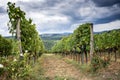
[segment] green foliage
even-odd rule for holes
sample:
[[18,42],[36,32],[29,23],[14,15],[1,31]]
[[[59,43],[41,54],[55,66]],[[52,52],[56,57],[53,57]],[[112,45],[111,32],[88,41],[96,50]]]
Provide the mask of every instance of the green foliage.
[[80,69],[80,72],[87,74],[85,73],[90,72],[91,68],[90,64],[81,64],[73,60],[65,58],[64,61],[69,64],[71,64],[77,68],[79,71]]
[[44,45],[46,50],[49,51],[50,51],[53,46],[57,41],[55,40],[43,40]]
[[17,40],[15,40],[11,39],[12,47],[13,45],[12,55],[14,55],[14,56],[19,54],[19,45],[18,47],[19,43]]
[[43,65],[43,60],[44,56],[42,55],[38,60],[36,64],[35,62],[35,66],[32,67],[32,69],[29,74],[30,80],[46,80],[44,74],[43,76],[44,72],[43,66],[40,65]]
[[18,80],[22,78],[22,79],[27,78],[28,75],[30,70],[31,70],[29,65],[24,65],[27,63],[23,60],[21,61],[17,59],[19,58],[15,57],[13,59],[12,55],[11,57],[8,57],[7,59],[4,57],[0,57],[0,63],[4,65],[2,73],[0,74],[1,76],[0,77],[2,77],[2,76],[7,80],[13,80],[17,79]]
[[63,33],[61,34],[42,34],[40,35],[42,40],[43,40],[44,45],[46,50],[46,52],[51,52],[51,48],[60,40],[63,39],[61,38],[69,35],[72,33]]
[[84,24],[83,24],[78,27],[74,32],[75,38],[75,43],[80,46],[85,45],[89,45],[90,41],[90,24],[88,23]]
[[0,34],[0,56],[7,56],[12,54],[13,45],[12,44],[10,40],[3,38]]
[[43,40],[58,40],[63,39],[61,38],[66,35],[61,34],[41,34],[42,41]]
[[89,50],[90,43],[89,45],[90,41],[90,26],[89,28],[90,24],[88,23],[84,24],[83,24],[79,26],[76,30],[73,31],[75,32],[67,37],[64,37],[57,43],[53,46],[52,51],[55,52],[69,52],[74,50],[72,49],[76,49],[78,52],[83,51],[80,49],[84,49],[80,47],[84,46],[82,47],[86,48],[84,50]]
[[20,24],[21,34],[21,39],[23,51],[29,50],[27,51],[29,51],[29,55],[28,53],[25,53],[23,58],[21,61],[19,58],[19,46],[18,48],[19,42],[15,39],[6,39],[1,36],[0,37],[0,64],[1,64],[5,67],[1,68],[0,69],[0,79],[3,78],[1,79],[8,80],[31,80],[28,78],[29,74],[29,73],[31,69],[31,67],[29,63],[30,63],[30,58],[32,57],[33,60],[33,56],[35,58],[39,56],[43,53],[44,48],[43,43],[40,37],[39,36],[39,35],[35,28],[36,28],[35,25],[36,24],[32,24],[32,20],[31,19],[27,20],[25,17],[25,12],[20,9],[20,7],[16,7],[15,4],[15,3],[8,2],[8,8],[7,10],[10,21],[9,19],[9,29],[10,33],[15,34],[16,30],[16,27],[18,18],[22,19],[21,20]]
[[32,53],[35,53],[36,56],[36,52],[38,54],[43,52],[44,48],[43,43],[40,37],[39,36],[39,35],[35,28],[37,28],[34,26],[36,25],[32,23],[32,19],[28,19],[28,21],[25,16],[25,12],[20,9],[20,7],[16,7],[15,4],[15,3],[8,2],[8,6],[7,10],[9,18],[9,29],[10,33],[15,34],[16,30],[17,20],[20,19],[20,25],[21,33],[21,37],[22,47],[23,51],[27,50]]
[[64,41],[65,39],[64,38],[61,40],[56,44],[55,45],[54,47],[53,45],[52,51],[55,52],[63,52],[65,47]]
[[10,18],[8,25],[9,25],[9,29],[10,33],[15,34],[16,27],[18,18],[20,18],[22,21],[25,17],[25,12],[20,9],[20,7],[15,7],[15,3],[8,2],[7,4],[8,6],[7,13],[8,11],[9,20]]
[[65,79],[70,80],[68,79],[63,77],[55,76],[54,80],[67,80]]
[[91,69],[94,73],[95,72],[99,69],[101,68],[105,68],[109,63],[110,60],[107,58],[104,60],[98,56],[96,55],[92,58],[91,65]]
[[106,32],[100,33],[101,34],[96,34],[94,35],[95,45],[95,50],[98,51],[105,51],[118,50],[120,47],[120,29],[116,30],[114,30]]

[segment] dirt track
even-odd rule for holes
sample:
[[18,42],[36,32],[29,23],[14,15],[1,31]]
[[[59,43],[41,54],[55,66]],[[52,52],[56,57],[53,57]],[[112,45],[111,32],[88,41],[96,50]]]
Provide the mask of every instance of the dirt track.
[[46,78],[48,78],[50,80],[54,80],[55,77],[60,77],[65,79],[63,80],[90,80],[92,79],[87,79],[85,75],[84,77],[79,71],[80,70],[78,70],[73,66],[70,64],[66,63],[63,59],[59,58],[55,55],[51,54],[45,54],[44,56],[44,60],[42,61],[44,61],[43,65],[45,72],[44,74]]

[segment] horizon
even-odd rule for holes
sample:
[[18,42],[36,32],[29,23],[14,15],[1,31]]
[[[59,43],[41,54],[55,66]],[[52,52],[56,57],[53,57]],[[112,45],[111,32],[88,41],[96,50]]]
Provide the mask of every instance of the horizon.
[[[65,32],[61,33],[43,33],[38,35],[52,35],[56,34],[60,35],[65,34],[72,34],[74,32]],[[108,30],[97,32],[92,32],[96,34],[97,33],[101,33],[110,31],[115,30],[119,30],[117,29],[111,29],[113,30]],[[11,37],[13,35],[9,35],[7,36],[2,36],[5,37]]]

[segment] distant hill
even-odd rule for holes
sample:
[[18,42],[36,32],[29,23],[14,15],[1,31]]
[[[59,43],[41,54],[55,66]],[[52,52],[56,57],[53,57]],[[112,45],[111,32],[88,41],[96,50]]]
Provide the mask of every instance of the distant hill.
[[15,36],[5,36],[5,38],[11,39],[15,39]]
[[63,33],[59,34],[41,34],[40,36],[44,43],[45,47],[47,51],[50,51],[51,49],[54,45],[55,43],[56,45],[56,42],[62,39],[62,37],[68,36],[72,33]]
[[60,40],[62,37],[70,35],[72,33],[62,33],[60,34],[42,34],[39,36],[43,39],[41,40]]

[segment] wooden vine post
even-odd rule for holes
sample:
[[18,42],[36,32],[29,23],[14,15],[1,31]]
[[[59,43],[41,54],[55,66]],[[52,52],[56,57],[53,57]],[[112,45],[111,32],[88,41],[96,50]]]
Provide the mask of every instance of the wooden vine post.
[[17,22],[16,33],[17,39],[19,43],[18,47],[19,45],[20,55],[20,59],[24,58],[23,57],[23,55],[21,43],[21,36],[20,32],[21,34],[20,25],[20,19],[19,17]]
[[93,32],[93,23],[90,23],[90,62],[92,60],[94,51],[94,40],[93,35],[94,37]]

